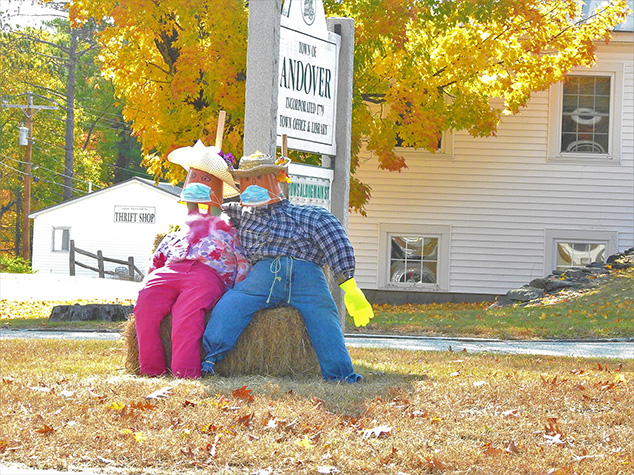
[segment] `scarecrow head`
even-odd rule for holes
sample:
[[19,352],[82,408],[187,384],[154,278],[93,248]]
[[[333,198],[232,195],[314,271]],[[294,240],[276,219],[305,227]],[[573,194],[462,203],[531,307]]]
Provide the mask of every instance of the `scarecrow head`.
[[233,156],[223,154],[221,150],[214,146],[206,147],[199,139],[194,146],[182,147],[174,150],[167,156],[170,162],[180,165],[188,172],[180,198],[182,202],[188,203],[188,207],[198,208],[198,204],[204,204],[209,206],[211,212],[212,208],[219,210],[224,199],[238,195],[237,189],[229,168],[229,163]]
[[282,183],[289,182],[287,171],[287,167],[291,160],[283,156],[277,159],[259,152],[255,152],[254,154],[242,157],[239,163],[239,167],[231,171],[232,176],[240,185],[240,192],[241,204],[244,206],[263,206],[278,202],[285,198],[282,189]]

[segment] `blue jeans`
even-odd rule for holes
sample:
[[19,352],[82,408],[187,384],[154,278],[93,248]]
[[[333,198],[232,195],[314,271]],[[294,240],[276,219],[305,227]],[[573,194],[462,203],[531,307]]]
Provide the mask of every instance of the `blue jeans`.
[[224,294],[214,308],[203,336],[203,344],[207,354],[202,366],[202,371],[213,372],[213,365],[222,359],[231,351],[256,312],[264,308],[285,305],[294,306],[300,313],[305,323],[309,337],[317,356],[324,379],[331,381],[344,381],[352,383],[359,381],[363,378],[354,372],[349,354],[346,347],[338,316],[338,310],[329,290],[324,274],[320,266],[314,263],[285,256],[272,259],[265,259],[256,263],[246,278]]

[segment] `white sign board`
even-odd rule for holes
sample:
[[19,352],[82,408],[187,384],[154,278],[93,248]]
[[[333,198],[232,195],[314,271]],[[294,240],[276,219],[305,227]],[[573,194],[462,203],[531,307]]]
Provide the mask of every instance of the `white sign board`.
[[281,147],[283,134],[287,136],[287,145],[291,149],[330,155],[336,155],[335,129],[336,101],[340,36],[327,30],[322,0],[285,0],[282,11],[280,33],[280,50],[277,131],[277,145]]
[[320,206],[330,211],[331,207],[331,185],[334,174],[333,170],[325,168],[314,166],[291,163],[289,166],[288,172],[291,182],[288,186],[289,201],[294,204],[301,205],[311,205]]
[[117,223],[153,224],[156,222],[156,207],[132,206],[115,205],[114,210],[113,221]]

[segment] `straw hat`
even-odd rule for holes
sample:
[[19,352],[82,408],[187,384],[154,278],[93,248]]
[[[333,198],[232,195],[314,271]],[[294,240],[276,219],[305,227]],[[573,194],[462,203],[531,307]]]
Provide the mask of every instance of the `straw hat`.
[[235,196],[239,194],[234,180],[230,172],[228,164],[220,154],[221,150],[214,146],[206,147],[200,139],[192,146],[181,147],[172,151],[167,157],[168,161],[181,166],[187,171],[191,168],[195,168],[207,172],[223,181],[223,197],[227,198]]
[[290,162],[290,159],[285,157],[281,157],[277,159],[258,151],[248,156],[244,156],[240,159],[238,168],[231,170],[234,179],[238,180],[241,178],[245,178],[253,176],[270,174],[281,170],[285,170]]

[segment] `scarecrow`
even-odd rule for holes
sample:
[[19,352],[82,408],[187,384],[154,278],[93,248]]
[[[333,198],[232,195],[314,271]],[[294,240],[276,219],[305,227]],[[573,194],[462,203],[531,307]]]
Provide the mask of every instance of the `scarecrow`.
[[[170,312],[172,316],[172,351],[171,370],[174,376],[186,378],[199,378],[201,374],[201,356],[200,343],[204,328],[206,315],[226,290],[244,278],[250,267],[240,247],[235,230],[220,216],[223,197],[238,195],[224,154],[216,147],[206,147],[200,140],[192,147],[178,148],[169,154],[168,160],[185,168],[188,172],[180,198],[182,202],[187,203],[188,213],[184,228],[166,235],[153,254],[147,278],[139,294],[134,310],[140,370],[141,375],[156,376],[167,374],[166,361],[160,335],[160,323]],[[206,205],[207,211],[200,209],[199,205]]]
[[203,336],[203,343],[206,353],[202,366],[203,375],[214,373],[214,365],[230,352],[256,312],[264,308],[286,305],[294,306],[301,314],[318,360],[322,376],[329,381],[357,382],[363,380],[360,374],[355,373],[345,344],[336,306],[329,289],[322,267],[328,263],[345,293],[345,305],[358,327],[366,325],[373,316],[372,308],[354,280],[355,257],[352,246],[341,223],[328,210],[315,206],[299,206],[290,203],[283,195],[281,182],[289,181],[286,170],[290,160],[283,157],[277,160],[257,152],[241,159],[238,168],[231,172],[240,185],[240,203],[228,203],[223,207],[238,231],[241,243],[253,267],[247,277],[224,295],[213,310]]

